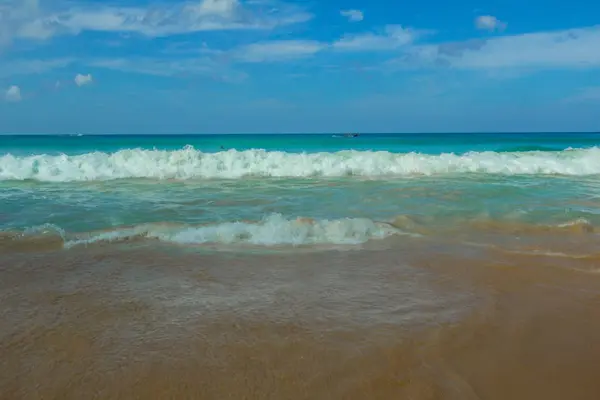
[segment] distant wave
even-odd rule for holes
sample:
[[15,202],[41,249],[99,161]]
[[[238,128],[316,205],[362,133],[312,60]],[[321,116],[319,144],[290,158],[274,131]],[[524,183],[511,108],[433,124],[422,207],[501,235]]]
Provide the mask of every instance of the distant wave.
[[342,151],[334,153],[291,153],[261,150],[236,151],[232,150],[215,153],[204,153],[188,146],[180,150],[171,151],[131,149],[110,153],[97,152],[71,156],[67,155],[0,156],[0,180],[32,180],[54,182],[107,180],[133,178],[166,179],[208,179],[212,178],[235,179],[251,176],[268,177],[332,177],[355,176],[379,177],[468,173],[517,175],[527,174],[591,175],[600,174],[600,148],[574,149],[554,152],[546,151],[500,152],[472,152],[459,155],[451,153],[435,155],[365,151]]
[[516,152],[531,152],[535,151],[552,152],[558,152],[563,150],[547,146],[535,145],[524,145],[520,146],[511,146],[499,149],[498,152],[507,152],[511,153]]

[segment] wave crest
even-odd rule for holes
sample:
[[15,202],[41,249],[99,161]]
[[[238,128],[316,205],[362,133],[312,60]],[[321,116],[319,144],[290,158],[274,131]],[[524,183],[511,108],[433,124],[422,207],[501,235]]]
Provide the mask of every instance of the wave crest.
[[376,221],[365,218],[347,218],[328,220],[321,220],[303,217],[287,218],[279,214],[272,214],[259,221],[236,221],[198,225],[164,222],[115,227],[105,230],[80,233],[70,233],[53,224],[46,224],[26,229],[20,232],[0,231],[0,251],[25,251],[77,247],[105,243],[115,243],[150,240],[157,240],[165,243],[187,245],[246,246],[273,247],[281,246],[286,247],[306,246],[319,248],[331,245],[356,245],[400,235],[405,237],[424,238],[435,236],[452,237],[461,232],[476,235],[487,234],[507,234],[511,236],[542,237],[550,235],[561,237],[576,236],[581,240],[581,235],[595,234],[598,230],[589,220],[578,219],[556,224],[537,224],[515,221],[480,219],[471,219],[446,223],[425,222],[406,215],[399,215],[387,221]]
[[342,151],[334,153],[293,153],[259,150],[236,151],[232,150],[215,153],[204,153],[189,146],[183,149],[173,151],[130,149],[109,153],[96,152],[73,156],[65,155],[36,155],[20,157],[7,154],[0,157],[0,180],[32,180],[54,182],[108,180],[132,178],[167,179],[209,179],[213,178],[236,179],[248,176],[275,177],[305,177],[320,176],[324,177],[361,176],[375,177],[464,173],[499,174],[513,175],[528,174],[594,175],[600,173],[600,149],[596,148],[549,152],[539,151],[504,153],[488,152],[472,152],[460,155],[449,153],[434,155],[415,153],[400,154],[381,151]]
[[348,218],[336,220],[317,220],[310,218],[304,218],[288,219],[279,214],[273,214],[258,222],[227,222],[213,225],[193,226],[166,224],[148,224],[91,234],[86,238],[79,238],[65,242],[65,247],[70,247],[100,242],[114,242],[139,238],[155,239],[165,242],[180,244],[223,244],[227,245],[244,244],[264,246],[287,245],[293,246],[327,244],[345,245],[350,244],[360,244],[372,239],[381,239],[401,232],[389,224],[360,218]]

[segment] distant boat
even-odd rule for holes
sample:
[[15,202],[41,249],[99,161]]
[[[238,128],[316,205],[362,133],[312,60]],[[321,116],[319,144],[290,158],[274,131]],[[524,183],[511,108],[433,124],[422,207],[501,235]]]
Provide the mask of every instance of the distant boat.
[[354,138],[359,136],[359,134],[357,133],[346,133],[344,134],[336,134],[332,135],[332,137],[337,138]]

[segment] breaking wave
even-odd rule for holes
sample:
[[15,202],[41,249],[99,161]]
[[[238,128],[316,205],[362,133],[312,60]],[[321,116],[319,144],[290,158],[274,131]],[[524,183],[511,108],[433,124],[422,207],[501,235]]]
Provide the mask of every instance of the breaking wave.
[[257,223],[253,222],[229,222],[212,225],[198,226],[173,226],[152,224],[136,226],[132,228],[112,231],[90,236],[91,238],[68,241],[66,245],[71,246],[102,241],[118,241],[135,237],[143,237],[167,242],[183,244],[246,244],[267,246],[280,245],[291,245],[295,246],[321,244],[360,244],[372,239],[381,239],[400,231],[385,223],[378,223],[368,219],[349,218],[337,220],[317,220],[309,218],[288,219],[278,214],[274,214]]
[[26,229],[20,232],[0,231],[0,252],[7,250],[17,251],[68,248],[106,243],[116,243],[149,240],[157,240],[164,243],[185,245],[247,246],[270,247],[298,247],[303,246],[318,247],[332,245],[358,245],[374,240],[378,240],[400,235],[405,237],[424,238],[437,235],[444,237],[452,237],[458,232],[475,234],[508,234],[512,237],[523,235],[527,237],[542,237],[546,235],[555,235],[559,237],[570,237],[588,235],[593,239],[598,229],[589,221],[584,219],[577,219],[558,224],[533,224],[524,222],[481,219],[457,221],[451,224],[429,224],[405,215],[400,215],[385,221],[377,221],[366,218],[316,219],[303,217],[287,218],[279,214],[272,214],[258,221],[242,221],[215,223],[203,225],[164,222],[115,227],[103,230],[80,233],[67,232],[58,226],[46,224]]
[[172,151],[129,149],[111,153],[94,152],[81,155],[47,155],[17,156],[6,154],[0,157],[0,180],[32,180],[54,182],[108,180],[132,178],[167,179],[209,179],[213,178],[234,179],[250,176],[271,177],[330,177],[357,176],[376,177],[468,173],[518,175],[525,174],[586,175],[600,174],[600,148],[572,149],[557,152],[537,151],[509,152],[471,152],[463,154],[446,153],[438,155],[429,155],[417,153],[398,153],[366,151],[342,151],[334,153],[293,153],[259,150],[236,151],[232,150],[215,153],[204,153],[189,146],[179,150]]
[[57,226],[47,225],[29,229],[21,234],[10,234],[11,238],[16,240],[7,241],[7,232],[0,242],[3,246],[17,245],[19,241],[27,240],[39,246],[40,240],[44,239],[48,243],[60,244],[66,248],[105,242],[118,242],[148,239],[153,239],[168,243],[190,245],[210,244],[272,246],[337,245],[352,245],[361,244],[373,239],[381,239],[403,232],[386,222],[378,222],[364,218],[349,218],[334,220],[317,220],[310,218],[302,218],[288,219],[279,214],[273,214],[255,222],[250,221],[230,222],[208,225],[193,226],[184,224],[160,223],[142,224],[129,227],[120,227],[109,230],[70,235]]

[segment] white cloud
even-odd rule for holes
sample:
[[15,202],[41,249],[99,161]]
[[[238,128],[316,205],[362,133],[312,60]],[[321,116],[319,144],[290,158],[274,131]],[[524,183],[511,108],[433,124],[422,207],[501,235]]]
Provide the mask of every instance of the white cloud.
[[149,75],[169,77],[179,77],[184,78],[188,77],[201,76],[208,77],[218,81],[229,82],[233,83],[243,81],[247,76],[245,73],[233,70],[225,63],[206,57],[180,60],[171,60],[147,58],[111,59],[100,59],[87,62],[87,64],[98,68],[104,68],[112,70]]
[[44,13],[44,10],[40,6],[38,0],[0,0],[0,49],[9,45],[16,39],[45,40],[55,35],[59,27],[59,22],[49,15]]
[[189,6],[189,8],[195,11],[200,15],[210,15],[231,16],[240,5],[240,2],[237,0],[204,0],[198,4]]
[[414,46],[409,48],[395,63],[400,66],[407,67],[448,67],[460,69],[480,69],[484,70],[508,68],[575,68],[600,67],[600,25],[592,27],[548,32],[544,32],[498,37],[486,40],[477,40],[436,45]]
[[86,63],[93,66],[148,74],[168,76],[197,75],[210,76],[229,81],[238,81],[245,78],[245,74],[230,68],[234,62],[248,63],[288,61],[309,57],[326,50],[349,51],[371,51],[384,50],[395,52],[398,56],[386,65],[397,68],[448,68],[470,70],[485,70],[489,75],[514,76],[518,69],[600,67],[600,25],[592,27],[552,32],[545,32],[506,36],[460,42],[449,42],[433,45],[418,45],[413,42],[429,32],[404,28],[400,26],[387,26],[381,34],[369,33],[346,36],[332,43],[307,40],[284,40],[259,42],[230,50],[216,50],[204,46],[197,53],[203,57],[176,60],[148,59],[129,59],[97,60]]
[[6,101],[13,102],[17,102],[21,101],[22,97],[21,96],[21,91],[19,87],[15,85],[12,85],[7,89],[5,93],[5,97]]
[[484,15],[476,18],[475,20],[475,24],[478,29],[492,31],[498,30],[502,30],[506,28],[507,24],[499,20],[494,16],[488,15]]
[[76,34],[85,31],[122,32],[136,33],[152,37],[166,36],[212,30],[271,29],[279,26],[309,21],[313,16],[292,4],[280,3],[275,7],[273,1],[248,1],[244,3],[237,0],[206,0],[190,2],[164,2],[157,5],[145,7],[119,7],[108,5],[97,5],[85,3],[62,10],[46,13],[42,13],[35,0],[26,1],[36,6],[16,8],[19,0],[4,0],[0,5],[0,43],[10,41],[15,38],[44,39],[63,34]]
[[37,15],[38,9],[37,1],[9,0],[0,1],[0,47],[3,47],[11,43],[16,30],[18,30],[20,26],[33,18]]
[[0,63],[0,78],[4,77],[20,75],[40,74],[51,70],[63,68],[73,63],[73,59],[64,58],[60,59],[38,60],[33,59],[29,60],[19,60],[7,61],[3,60]]
[[345,17],[348,18],[349,21],[354,22],[358,22],[363,20],[364,19],[364,15],[362,11],[353,9],[349,9],[351,10],[344,10],[340,11],[340,14]]
[[283,61],[302,58],[310,56],[324,49],[327,45],[317,41],[304,40],[282,40],[278,41],[272,41],[252,44],[238,49],[234,52],[234,57],[239,60],[245,62],[266,62]]
[[352,35],[347,35],[332,44],[334,49],[344,51],[373,51],[390,50],[411,44],[417,36],[417,32],[399,25],[387,25],[382,33],[367,33]]
[[80,87],[83,86],[90,84],[93,82],[93,78],[91,74],[84,75],[80,74],[77,74],[74,79],[75,84]]

